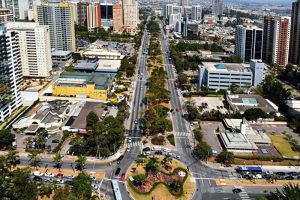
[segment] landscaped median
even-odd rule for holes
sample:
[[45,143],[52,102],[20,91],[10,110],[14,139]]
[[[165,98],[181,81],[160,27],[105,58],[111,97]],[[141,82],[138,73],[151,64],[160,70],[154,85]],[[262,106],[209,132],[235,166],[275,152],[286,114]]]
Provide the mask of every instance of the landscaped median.
[[288,183],[295,184],[300,184],[300,180],[279,180],[272,182],[262,179],[244,180],[246,179],[216,179],[216,185],[221,186],[259,186],[284,186],[290,184]]
[[195,188],[195,183],[191,175],[187,170],[187,167],[182,163],[167,156],[166,157],[158,156],[160,157],[142,158],[143,163],[134,163],[129,169],[127,173],[127,178],[126,185],[130,193],[135,200],[145,200],[158,199],[163,200],[182,199],[191,199],[193,195]]

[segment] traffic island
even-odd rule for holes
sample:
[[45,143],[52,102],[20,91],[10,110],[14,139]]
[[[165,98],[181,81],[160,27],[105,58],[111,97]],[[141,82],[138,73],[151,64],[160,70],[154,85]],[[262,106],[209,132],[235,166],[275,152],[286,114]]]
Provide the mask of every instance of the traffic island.
[[127,172],[127,178],[126,185],[129,192],[135,200],[147,200],[158,199],[163,200],[182,199],[186,200],[191,199],[195,190],[195,183],[192,178],[191,174],[188,172],[187,168],[184,164],[177,160],[175,160],[170,157],[157,156],[157,157],[144,158],[139,160],[140,163],[135,163],[131,165]]

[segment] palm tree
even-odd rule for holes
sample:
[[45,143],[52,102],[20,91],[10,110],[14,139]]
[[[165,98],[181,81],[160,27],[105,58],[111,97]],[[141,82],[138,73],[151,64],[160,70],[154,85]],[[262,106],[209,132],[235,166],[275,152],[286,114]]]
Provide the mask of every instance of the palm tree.
[[76,163],[76,168],[81,171],[84,169],[87,158],[85,156],[81,155],[77,157],[79,158],[75,161]]
[[37,167],[37,165],[38,167],[41,161],[41,157],[37,151],[32,151],[28,156],[29,158],[30,163],[31,161],[31,165],[35,167],[36,169]]
[[158,165],[158,158],[154,157],[151,157],[146,165],[145,170],[146,168],[146,172],[153,171],[151,172],[156,172],[158,168],[157,163]]
[[63,156],[59,153],[56,153],[54,157],[53,158],[53,162],[55,163],[55,167],[59,169],[60,172],[62,164],[62,160]]
[[18,157],[17,151],[13,150],[9,150],[7,155],[6,156],[6,166],[7,164],[8,168],[12,168],[11,167],[16,165],[18,160],[19,160],[19,155]]
[[169,155],[165,155],[165,156],[161,162],[162,165],[166,168],[170,167],[169,166],[169,163],[172,163],[172,157]]
[[281,191],[277,189],[276,192],[271,192],[271,199],[274,200],[298,200],[300,196],[300,188],[298,184],[289,184],[285,186],[284,186],[282,190],[283,191]]

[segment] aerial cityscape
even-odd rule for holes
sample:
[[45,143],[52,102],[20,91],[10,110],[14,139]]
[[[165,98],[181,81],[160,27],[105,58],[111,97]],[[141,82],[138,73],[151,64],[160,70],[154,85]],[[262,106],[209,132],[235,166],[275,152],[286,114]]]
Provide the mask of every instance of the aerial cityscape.
[[300,0],[86,0],[0,0],[0,200],[300,200]]

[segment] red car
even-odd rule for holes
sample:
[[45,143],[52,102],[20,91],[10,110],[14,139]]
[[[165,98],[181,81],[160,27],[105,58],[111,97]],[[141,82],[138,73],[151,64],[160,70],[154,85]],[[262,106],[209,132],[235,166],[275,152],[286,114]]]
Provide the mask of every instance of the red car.
[[55,176],[58,178],[63,178],[65,176],[61,173],[59,173]]
[[179,112],[179,108],[176,108],[176,112]]
[[125,173],[122,173],[121,177],[120,175],[120,180],[123,181],[125,181]]

